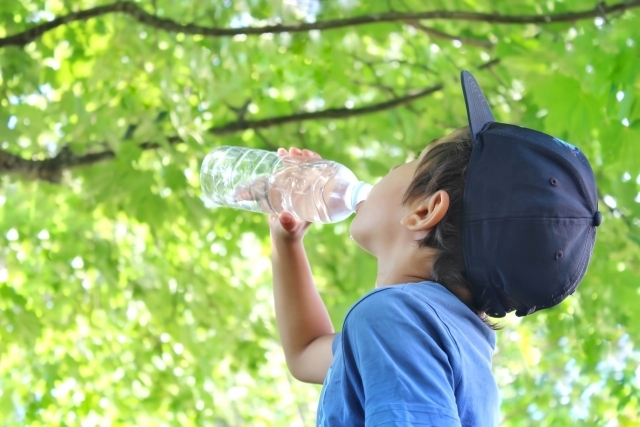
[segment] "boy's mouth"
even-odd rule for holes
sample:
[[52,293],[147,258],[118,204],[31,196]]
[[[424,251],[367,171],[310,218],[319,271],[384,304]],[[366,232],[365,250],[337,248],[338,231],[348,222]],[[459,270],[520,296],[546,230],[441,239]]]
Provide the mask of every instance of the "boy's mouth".
[[364,201],[359,202],[356,206],[355,212],[357,213],[359,208],[360,208],[360,206],[366,201],[362,200]]

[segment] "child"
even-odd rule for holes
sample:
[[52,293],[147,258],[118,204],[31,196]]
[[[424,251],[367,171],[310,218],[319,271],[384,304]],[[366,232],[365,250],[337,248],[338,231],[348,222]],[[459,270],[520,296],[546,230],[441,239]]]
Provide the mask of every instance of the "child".
[[[368,199],[359,205],[350,230],[355,242],[378,259],[376,289],[363,296],[346,315],[341,333],[335,334],[324,304],[315,288],[302,240],[309,223],[298,221],[289,212],[270,216],[273,274],[276,317],[288,367],[295,378],[307,382],[324,384],[319,404],[317,422],[318,426],[497,426],[499,418],[498,390],[490,368],[495,344],[494,328],[488,317],[501,317],[514,310],[519,317],[555,306],[575,291],[587,268],[595,240],[595,228],[600,224],[594,175],[586,158],[578,149],[562,141],[533,130],[495,122],[478,84],[468,71],[461,72],[469,125],[432,142],[415,161],[394,167],[372,190]],[[288,154],[317,157],[313,152],[291,148]]]

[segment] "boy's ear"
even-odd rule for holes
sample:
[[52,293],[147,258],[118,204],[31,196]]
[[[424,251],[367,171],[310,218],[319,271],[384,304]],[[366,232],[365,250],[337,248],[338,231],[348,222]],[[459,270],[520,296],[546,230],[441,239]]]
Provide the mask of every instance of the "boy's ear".
[[411,205],[409,213],[399,222],[411,231],[426,231],[436,226],[442,219],[448,211],[450,200],[448,193],[443,190],[439,190],[427,199],[421,201]]

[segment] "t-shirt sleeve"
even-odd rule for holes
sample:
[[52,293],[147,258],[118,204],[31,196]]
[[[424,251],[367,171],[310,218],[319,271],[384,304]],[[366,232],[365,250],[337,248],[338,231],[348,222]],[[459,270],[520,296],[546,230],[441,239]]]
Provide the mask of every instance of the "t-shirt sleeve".
[[335,336],[333,341],[332,344],[332,353],[335,357],[335,354],[340,343],[341,337],[341,332],[338,332]]
[[359,302],[350,312],[345,320],[342,336],[346,378],[356,390],[360,388],[366,426],[435,426],[444,427],[461,425],[454,393],[456,383],[452,359],[456,354],[457,348],[434,310],[427,304],[400,290],[391,289],[378,292]]

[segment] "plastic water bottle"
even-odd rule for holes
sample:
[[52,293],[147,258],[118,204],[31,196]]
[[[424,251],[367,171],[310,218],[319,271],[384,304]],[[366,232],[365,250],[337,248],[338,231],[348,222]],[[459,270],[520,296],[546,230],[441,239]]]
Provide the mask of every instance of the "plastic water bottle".
[[217,205],[257,212],[278,214],[286,210],[290,212],[298,219],[312,222],[331,223],[344,220],[354,212],[358,204],[367,198],[372,186],[358,179],[348,168],[334,161],[295,156],[279,156],[275,153],[264,150],[225,146],[213,149],[204,159],[200,175],[202,189],[206,198]]

